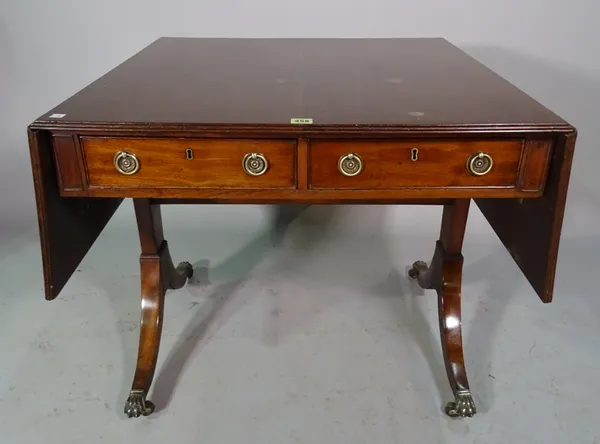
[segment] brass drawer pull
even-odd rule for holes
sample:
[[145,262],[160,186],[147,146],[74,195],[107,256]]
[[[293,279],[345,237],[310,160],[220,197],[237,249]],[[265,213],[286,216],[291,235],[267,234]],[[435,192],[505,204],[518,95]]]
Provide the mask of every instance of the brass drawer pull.
[[339,159],[338,164],[338,168],[340,172],[344,175],[349,177],[358,175],[363,169],[363,163],[362,158],[357,154],[353,153],[349,153],[344,155]]
[[116,153],[114,159],[114,163],[115,167],[119,173],[126,175],[132,175],[139,171],[140,165],[139,161],[135,155],[131,153],[124,151],[120,151]]
[[265,156],[259,153],[249,153],[244,156],[242,164],[244,171],[248,174],[252,176],[259,176],[265,173],[269,166],[268,162]]
[[470,156],[467,162],[467,169],[471,175],[481,176],[487,174],[492,168],[493,164],[493,160],[491,156],[485,153],[480,152],[474,154]]

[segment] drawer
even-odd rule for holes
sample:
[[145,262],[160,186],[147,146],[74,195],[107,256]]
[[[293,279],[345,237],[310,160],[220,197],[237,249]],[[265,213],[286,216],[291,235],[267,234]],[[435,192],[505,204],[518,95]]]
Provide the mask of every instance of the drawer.
[[148,139],[126,138],[86,138],[81,138],[81,143],[89,187],[134,188],[233,188],[241,189],[294,188],[296,183],[296,140],[200,139]]
[[[410,188],[468,188],[491,187],[518,188],[521,183],[532,184],[531,191],[540,191],[546,173],[550,142],[532,145],[531,156],[522,156],[526,146],[531,145],[521,140],[436,140],[413,141],[364,141],[316,140],[311,143],[309,150],[309,186],[313,189],[387,189]],[[529,157],[534,166],[526,168],[522,165],[524,157]],[[520,178],[521,170],[528,176]],[[470,172],[468,164],[473,165]]]

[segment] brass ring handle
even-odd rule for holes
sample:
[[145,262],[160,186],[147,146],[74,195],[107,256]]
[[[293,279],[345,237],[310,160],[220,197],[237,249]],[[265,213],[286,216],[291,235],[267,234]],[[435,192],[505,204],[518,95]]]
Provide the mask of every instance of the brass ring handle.
[[349,153],[340,157],[338,164],[338,170],[344,175],[350,177],[358,175],[363,169],[363,161],[361,157],[357,154],[353,153]]
[[125,175],[132,175],[139,171],[140,166],[140,162],[134,154],[124,151],[120,151],[115,154],[114,160],[114,165],[118,172]]
[[493,160],[491,156],[486,153],[478,152],[470,156],[467,162],[467,169],[470,174],[477,176],[482,176],[488,173],[492,168],[493,164]]
[[268,170],[269,164],[266,158],[263,154],[257,153],[249,153],[244,156],[242,164],[244,171],[248,174],[252,176],[259,176],[263,174]]

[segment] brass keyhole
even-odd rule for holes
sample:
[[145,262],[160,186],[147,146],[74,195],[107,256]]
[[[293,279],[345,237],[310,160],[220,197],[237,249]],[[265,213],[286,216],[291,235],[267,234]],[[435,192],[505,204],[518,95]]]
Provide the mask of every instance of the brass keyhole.
[[193,153],[192,149],[188,148],[187,150],[186,148],[186,156],[187,160],[192,160],[193,158]]
[[413,148],[411,151],[411,160],[413,161],[417,161],[418,159],[418,151],[420,151],[416,148]]

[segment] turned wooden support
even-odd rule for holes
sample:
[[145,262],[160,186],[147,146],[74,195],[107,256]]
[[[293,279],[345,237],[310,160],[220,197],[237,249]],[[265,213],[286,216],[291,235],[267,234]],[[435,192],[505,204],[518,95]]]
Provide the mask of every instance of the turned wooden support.
[[182,287],[193,272],[192,266],[186,262],[182,263],[175,267],[170,256],[167,243],[163,236],[162,220],[159,205],[153,205],[146,199],[135,199],[134,204],[142,252],[140,257],[141,279],[141,314],[140,337],[137,362],[132,388],[124,410],[129,417],[147,416],[153,412],[154,406],[150,401],[146,400],[154,375],[158,356],[162,327],[165,294],[168,289],[177,289]]
[[444,206],[440,236],[430,265],[420,261],[414,263],[408,275],[418,280],[420,286],[427,289],[435,289],[438,295],[438,307],[440,334],[445,365],[449,382],[456,400],[446,405],[446,413],[451,416],[470,417],[477,412],[470,392],[464,360],[461,325],[461,291],[463,258],[462,249],[470,201],[469,199],[461,199]]

